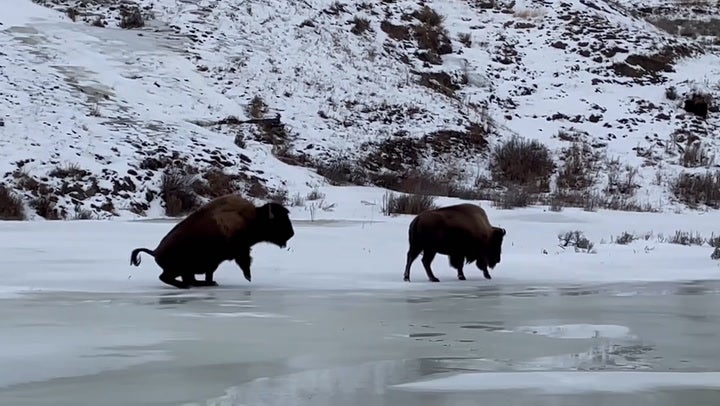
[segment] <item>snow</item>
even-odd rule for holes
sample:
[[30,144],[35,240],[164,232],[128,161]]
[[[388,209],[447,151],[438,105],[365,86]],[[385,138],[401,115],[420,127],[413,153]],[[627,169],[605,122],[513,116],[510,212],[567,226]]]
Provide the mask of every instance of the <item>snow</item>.
[[[253,250],[252,282],[248,283],[233,262],[224,262],[214,276],[220,287],[199,289],[299,289],[355,291],[381,289],[419,290],[428,289],[471,289],[480,286],[500,286],[508,284],[551,284],[700,280],[720,278],[720,266],[710,258],[710,246],[685,246],[664,242],[658,235],[671,236],[677,229],[698,233],[707,238],[715,229],[720,214],[713,212],[698,214],[587,212],[575,208],[553,213],[542,207],[501,211],[485,202],[479,202],[486,210],[492,223],[507,229],[501,262],[491,273],[494,279],[486,281],[473,265],[465,270],[468,281],[459,281],[444,256],[438,256],[432,266],[441,283],[429,283],[418,259],[413,265],[410,284],[402,281],[407,245],[407,227],[413,216],[386,216],[381,213],[383,189],[326,187],[320,189],[327,205],[335,204],[330,211],[318,209],[314,214],[302,207],[290,208],[296,234],[285,250],[269,244],[257,244]],[[142,246],[153,248],[173,225],[173,221],[88,221],[0,222],[0,245],[4,254],[0,257],[1,291],[8,295],[31,291],[139,292],[175,290],[158,281],[159,269],[149,256],[142,254],[144,260],[138,268],[128,265],[131,249]],[[558,246],[558,234],[580,229],[595,245],[594,254]],[[652,232],[654,236],[620,245],[609,242],[626,231],[641,235]],[[568,337],[590,334],[598,327],[569,326]],[[602,334],[613,336],[624,331],[600,328]],[[447,198],[438,200],[438,205],[446,205],[459,200]],[[534,327],[546,334],[558,334],[541,327]]]
[[541,372],[491,372],[458,374],[449,377],[392,386],[397,389],[429,392],[446,391],[523,390],[535,390],[548,394],[573,394],[587,392],[603,392],[624,393],[646,391],[669,388],[720,388],[720,372],[645,372],[623,371],[583,372],[563,371],[545,371]]
[[[380,27],[382,20],[405,25],[402,15],[417,10],[417,3],[409,0],[344,5],[345,11],[330,13],[334,0],[243,2],[180,2],[173,0],[136,0],[154,14],[143,29],[125,30],[115,26],[116,9],[107,4],[76,6],[90,21],[102,14],[110,24],[98,28],[79,18],[74,22],[64,13],[65,1],[44,7],[22,0],[0,18],[0,38],[6,45],[0,55],[0,72],[5,79],[0,88],[0,169],[6,181],[29,200],[32,196],[11,173],[25,160],[22,171],[60,191],[77,183],[86,190],[96,177],[101,191],[80,199],[80,208],[92,210],[96,215],[121,220],[162,217],[162,204],[157,197],[161,171],[139,169],[144,158],[178,154],[178,159],[206,170],[215,152],[231,165],[225,171],[260,177],[269,187],[304,193],[324,181],[311,170],[285,164],[271,154],[272,146],[252,138],[252,128],[196,125],[230,116],[247,119],[246,108],[253,97],[261,96],[272,113],[279,112],[290,133],[289,151],[321,160],[342,155],[346,161],[362,157],[373,149],[367,143],[382,142],[401,130],[414,139],[440,129],[462,129],[470,123],[495,124],[488,139],[491,146],[514,134],[543,141],[557,158],[569,143],[556,138],[559,130],[585,131],[584,140],[599,146],[606,156],[638,169],[636,202],[668,211],[684,209],[669,199],[668,183],[680,170],[705,171],[705,167],[682,168],[670,133],[681,129],[698,136],[711,153],[719,147],[713,136],[720,122],[712,114],[706,121],[682,115],[681,100],[666,100],[665,89],[672,84],[680,95],[694,87],[715,94],[720,71],[719,56],[710,49],[703,55],[678,60],[674,72],[662,72],[667,83],[639,83],[612,74],[609,66],[633,53],[647,54],[666,44],[690,44],[688,38],[672,37],[624,10],[641,5],[629,0],[591,5],[578,1],[553,0],[540,6],[529,0],[514,1],[514,13],[475,8],[470,2],[427,1],[427,5],[443,14],[454,52],[443,56],[441,65],[424,65],[414,54],[417,44],[394,41]],[[425,159],[440,172],[456,168],[467,183],[487,169],[487,155],[466,150]],[[469,80],[451,98],[416,83],[414,71],[465,74]],[[58,166],[73,164],[91,173],[79,179],[65,180],[46,176]],[[355,16],[368,18],[371,31],[358,36],[349,31]],[[63,192],[57,205],[72,213],[76,202]],[[135,185],[127,191],[112,192],[114,184],[129,179]],[[497,60],[509,47],[516,52],[510,65]],[[605,57],[600,50],[617,46],[628,51]],[[607,180],[607,171],[600,170],[596,191],[601,191]],[[634,150],[638,147],[652,152],[651,165]],[[458,39],[458,34],[470,34],[473,44],[467,48]],[[563,50],[549,45],[557,40],[568,44]],[[150,206],[140,212],[130,210],[139,203]],[[233,142],[239,134],[247,142],[241,147]],[[112,201],[112,214],[98,207]],[[587,120],[592,113],[603,116],[597,123]],[[581,49],[592,49],[591,57],[578,55]],[[390,116],[384,106],[404,113]],[[533,23],[534,27],[518,28],[515,23]],[[568,118],[552,119],[555,113],[564,113]],[[524,17],[524,10],[536,10]]]

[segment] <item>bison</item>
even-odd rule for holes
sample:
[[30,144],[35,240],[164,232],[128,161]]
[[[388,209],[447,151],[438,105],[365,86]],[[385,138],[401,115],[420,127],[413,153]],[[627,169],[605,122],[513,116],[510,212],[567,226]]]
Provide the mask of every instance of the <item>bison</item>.
[[[155,249],[137,248],[132,251],[130,263],[136,267],[141,263],[139,253],[143,252],[153,256],[157,265],[163,268],[159,278],[162,282],[181,289],[186,289],[192,286],[218,286],[213,279],[213,274],[219,265],[226,260],[234,260],[243,272],[246,281],[251,281],[251,247],[260,242],[268,242],[283,248],[294,235],[294,230],[286,208],[278,203],[267,203],[259,207],[240,196],[231,194],[219,197],[209,202],[189,215],[170,230]],[[195,279],[195,274],[205,274],[205,281],[199,281]],[[177,276],[183,280],[178,282]]]
[[409,244],[404,275],[404,281],[410,281],[409,273],[412,264],[419,254],[423,252],[422,263],[428,278],[432,282],[439,282],[431,270],[431,264],[436,254],[448,255],[450,266],[457,269],[458,279],[465,280],[463,265],[475,261],[478,269],[482,270],[486,279],[491,279],[488,268],[493,268],[501,261],[501,246],[506,232],[504,228],[495,227],[490,224],[484,210],[477,205],[466,203],[428,210],[417,215],[410,224],[408,232]]

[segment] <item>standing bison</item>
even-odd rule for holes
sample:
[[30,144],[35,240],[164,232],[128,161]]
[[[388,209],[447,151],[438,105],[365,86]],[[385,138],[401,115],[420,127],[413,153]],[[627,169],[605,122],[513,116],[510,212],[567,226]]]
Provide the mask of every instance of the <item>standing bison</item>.
[[[156,262],[163,270],[159,278],[164,283],[183,289],[193,286],[217,286],[213,279],[213,274],[222,261],[233,260],[240,267],[246,279],[251,282],[251,260],[250,251],[252,246],[260,242],[268,242],[283,248],[295,234],[286,208],[276,203],[268,203],[257,207],[247,200],[237,195],[225,195],[211,201],[191,214],[179,223],[163,238],[155,249],[137,248],[132,251],[130,263],[136,266],[140,264],[139,252],[144,252],[153,256]],[[205,281],[197,281],[194,274],[205,274]],[[178,282],[177,276],[183,280]]]
[[501,250],[503,239],[506,233],[505,229],[491,226],[484,210],[479,206],[472,204],[458,204],[437,209],[427,210],[417,215],[409,225],[409,246],[404,274],[404,281],[409,281],[410,266],[420,253],[424,253],[421,261],[430,281],[439,282],[431,270],[431,264],[436,254],[443,254],[448,256],[450,265],[457,270],[458,279],[462,280],[466,279],[463,272],[463,264],[475,261],[478,269],[482,270],[486,279],[491,279],[488,268],[493,268],[501,261]]

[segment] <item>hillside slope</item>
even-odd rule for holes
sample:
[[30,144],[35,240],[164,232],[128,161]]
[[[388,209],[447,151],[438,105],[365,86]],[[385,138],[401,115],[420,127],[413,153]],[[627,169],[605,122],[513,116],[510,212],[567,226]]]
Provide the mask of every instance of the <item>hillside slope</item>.
[[[210,196],[238,189],[258,198],[277,198],[287,191],[304,193],[324,181],[309,166],[335,183],[372,183],[402,190],[502,199],[507,187],[515,185],[537,197],[552,191],[566,203],[633,209],[673,209],[671,189],[680,171],[703,172],[714,165],[719,120],[714,103],[720,72],[712,29],[701,30],[708,40],[670,34],[647,20],[662,15],[665,28],[681,5],[619,1],[407,1],[373,0],[355,4],[322,0],[261,2],[146,0],[104,1],[24,0],[0,18],[0,35],[6,45],[0,53],[0,118],[0,162],[4,183],[22,196],[29,212],[48,218],[180,215]],[[495,155],[492,151],[515,135],[545,144],[555,163],[550,167],[534,163],[535,155]],[[710,110],[705,118],[684,111],[685,99],[694,93],[705,95]],[[682,203],[716,202],[693,188],[692,178],[679,188],[692,198]],[[545,172],[520,179],[509,174],[512,165],[542,168]],[[421,180],[432,176],[434,189]]]

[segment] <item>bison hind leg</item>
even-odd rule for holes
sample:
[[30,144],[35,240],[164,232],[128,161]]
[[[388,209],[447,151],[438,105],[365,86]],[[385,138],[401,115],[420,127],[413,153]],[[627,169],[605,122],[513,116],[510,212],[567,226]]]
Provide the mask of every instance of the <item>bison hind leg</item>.
[[163,270],[159,277],[161,281],[171,286],[181,289],[187,289],[191,286],[183,279],[183,281],[179,281],[176,279],[178,275],[172,272],[166,271],[168,270]]
[[427,275],[428,279],[432,282],[439,282],[439,280],[433,273],[431,268],[431,264],[436,254],[436,251],[430,251],[426,249],[423,254],[421,261],[423,265]]
[[181,276],[182,281],[188,285],[189,286],[195,287],[204,286],[208,286],[208,285],[206,281],[200,281],[196,280],[194,273],[194,272],[189,271],[185,271]]
[[204,286],[218,286],[218,284],[213,278],[215,270],[215,269],[204,272],[206,273],[205,274],[205,281],[203,282]]
[[423,250],[415,246],[411,246],[407,253],[406,259],[406,263],[403,277],[404,281],[409,282],[410,280],[410,269],[412,264],[422,251]]
[[449,260],[450,266],[457,270],[457,276],[459,280],[466,280],[463,270],[465,260],[464,256],[460,255],[450,255]]

